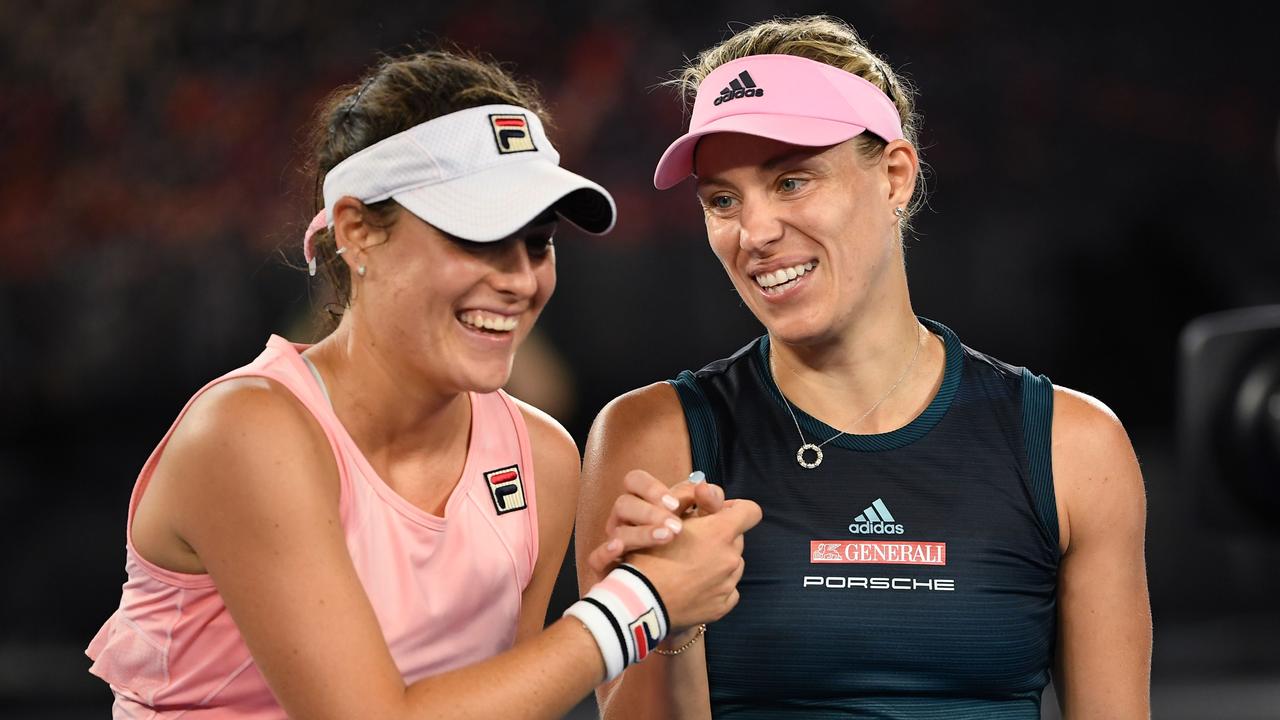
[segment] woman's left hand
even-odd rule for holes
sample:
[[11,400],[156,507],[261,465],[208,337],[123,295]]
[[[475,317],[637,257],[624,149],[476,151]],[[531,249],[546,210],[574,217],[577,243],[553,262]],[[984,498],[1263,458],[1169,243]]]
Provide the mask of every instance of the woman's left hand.
[[605,526],[606,535],[609,539],[594,549],[586,560],[594,571],[603,575],[624,555],[631,552],[668,543],[682,528],[682,517],[689,513],[708,514],[719,510],[724,504],[724,493],[718,486],[708,483],[685,480],[669,486],[648,472],[636,469],[628,472],[624,478],[624,493],[615,500]]

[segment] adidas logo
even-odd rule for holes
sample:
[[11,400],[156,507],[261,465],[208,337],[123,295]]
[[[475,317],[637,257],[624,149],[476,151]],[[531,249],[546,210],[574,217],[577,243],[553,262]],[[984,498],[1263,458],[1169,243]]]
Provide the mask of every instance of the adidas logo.
[[849,532],[855,534],[904,534],[904,526],[896,521],[882,499],[877,498],[863,513],[855,517],[855,521],[848,526]]
[[717,107],[722,103],[746,97],[759,97],[764,95],[764,88],[758,88],[748,72],[744,70],[722,90],[714,102]]

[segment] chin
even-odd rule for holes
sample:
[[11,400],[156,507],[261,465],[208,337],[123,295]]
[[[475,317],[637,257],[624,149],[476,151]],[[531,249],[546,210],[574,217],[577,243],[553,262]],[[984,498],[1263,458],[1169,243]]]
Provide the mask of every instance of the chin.
[[769,322],[762,322],[770,336],[777,341],[790,345],[801,346],[820,344],[830,337],[831,331],[829,323],[823,322],[810,318],[798,318],[774,319]]
[[500,367],[487,368],[482,366],[473,366],[467,369],[468,371],[460,384],[463,390],[483,394],[493,392],[503,387],[509,382],[511,374],[511,363],[503,363]]

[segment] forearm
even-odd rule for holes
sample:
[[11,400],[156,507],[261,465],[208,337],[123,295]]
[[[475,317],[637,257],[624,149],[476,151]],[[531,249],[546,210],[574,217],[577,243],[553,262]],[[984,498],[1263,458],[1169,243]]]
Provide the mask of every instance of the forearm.
[[513,718],[561,718],[604,679],[605,669],[598,646],[589,632],[575,618],[564,618],[537,636],[529,639],[511,650],[484,662],[421,680],[406,689],[402,713],[396,719],[440,718],[485,720],[496,717]]
[[[653,719],[702,720],[711,718],[704,642],[699,638],[685,652],[672,656],[651,653],[644,663],[630,668],[617,680],[596,690],[602,717],[606,720],[648,720]],[[679,647],[692,637],[692,630],[665,642],[663,647]]]

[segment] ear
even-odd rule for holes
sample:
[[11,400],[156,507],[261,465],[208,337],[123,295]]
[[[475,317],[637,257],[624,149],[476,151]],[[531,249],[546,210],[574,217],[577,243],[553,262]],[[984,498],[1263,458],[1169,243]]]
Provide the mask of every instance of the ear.
[[333,209],[335,241],[338,249],[342,251],[342,257],[354,274],[355,268],[364,263],[363,256],[365,250],[381,242],[385,231],[367,221],[366,210],[363,203],[354,197],[344,196],[336,202]]
[[883,163],[886,170],[889,183],[889,195],[888,200],[891,207],[905,207],[909,205],[914,192],[919,169],[919,159],[915,148],[905,140],[896,140],[887,145],[883,154]]

